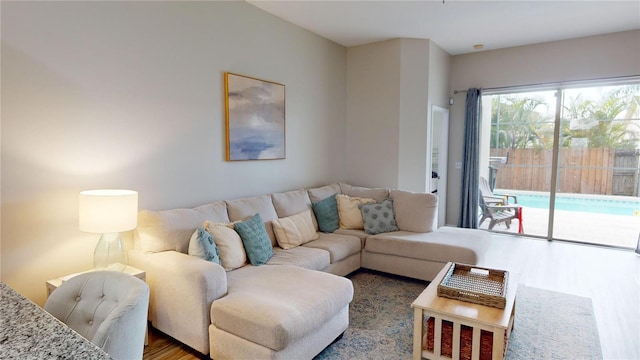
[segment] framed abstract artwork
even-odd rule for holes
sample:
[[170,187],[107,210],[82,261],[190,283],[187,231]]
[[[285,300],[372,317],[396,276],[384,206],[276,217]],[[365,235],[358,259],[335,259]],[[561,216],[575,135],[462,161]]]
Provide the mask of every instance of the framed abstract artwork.
[[226,161],[284,159],[286,154],[285,149],[285,86],[281,84],[246,76],[225,72],[224,80],[225,86],[226,134]]

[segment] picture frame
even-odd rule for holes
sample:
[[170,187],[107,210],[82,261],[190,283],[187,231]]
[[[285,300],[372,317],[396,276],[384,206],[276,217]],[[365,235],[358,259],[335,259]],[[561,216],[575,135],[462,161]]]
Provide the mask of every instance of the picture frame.
[[228,72],[224,72],[226,133],[226,161],[264,160],[285,159],[286,155],[285,96],[285,85],[270,81]]

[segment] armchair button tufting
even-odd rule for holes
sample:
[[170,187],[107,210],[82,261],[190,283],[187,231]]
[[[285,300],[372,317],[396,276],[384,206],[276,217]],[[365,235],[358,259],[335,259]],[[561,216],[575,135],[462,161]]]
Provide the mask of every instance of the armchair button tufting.
[[80,295],[79,297],[78,295],[75,299],[76,302],[79,302],[81,299]]
[[93,324],[93,321],[91,320],[89,320],[88,324],[91,325]]

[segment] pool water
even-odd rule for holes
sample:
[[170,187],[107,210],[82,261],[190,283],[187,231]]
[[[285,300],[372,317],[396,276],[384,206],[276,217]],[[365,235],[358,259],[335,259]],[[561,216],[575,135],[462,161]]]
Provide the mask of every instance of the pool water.
[[[636,200],[617,199],[613,196],[608,198],[576,197],[562,195],[558,195],[555,202],[556,210],[560,210],[595,213],[617,215],[640,216],[640,197]],[[545,209],[549,208],[549,195],[526,194],[511,192],[510,193],[518,196],[518,202],[521,206]],[[496,193],[506,193],[502,191],[496,190]]]

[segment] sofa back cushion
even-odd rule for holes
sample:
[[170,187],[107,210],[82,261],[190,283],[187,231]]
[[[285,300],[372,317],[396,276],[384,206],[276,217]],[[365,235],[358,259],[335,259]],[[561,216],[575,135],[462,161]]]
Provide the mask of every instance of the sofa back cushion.
[[[277,214],[278,218],[283,218],[298,214],[311,209],[311,201],[306,190],[303,189],[281,193],[271,194],[273,204]],[[318,227],[315,216],[311,216],[314,229],[317,231]]]
[[262,195],[253,197],[231,200],[226,200],[228,214],[231,221],[241,221],[254,216],[257,212],[265,224],[265,228],[273,246],[277,245],[276,239],[273,230],[272,221],[278,218],[278,216],[275,209],[270,195]]
[[190,209],[177,209],[158,211],[143,210],[138,213],[138,225],[135,231],[134,245],[136,249],[146,252],[157,252],[171,250],[187,253],[191,236],[195,230],[201,226],[206,221],[229,223],[226,204],[221,201],[204,205]]
[[370,198],[374,199],[377,202],[382,202],[389,197],[389,188],[371,188],[355,186],[343,183],[340,183],[341,191],[342,193],[351,197]]
[[400,230],[425,233],[430,232],[437,228],[436,222],[437,206],[437,196],[429,193],[414,193],[406,191],[396,190],[392,190],[389,195],[393,202],[393,206],[397,225]]
[[342,193],[340,185],[337,183],[333,184],[315,188],[307,189],[308,194],[311,202],[316,202],[324,199],[332,195],[336,194],[340,194]]

